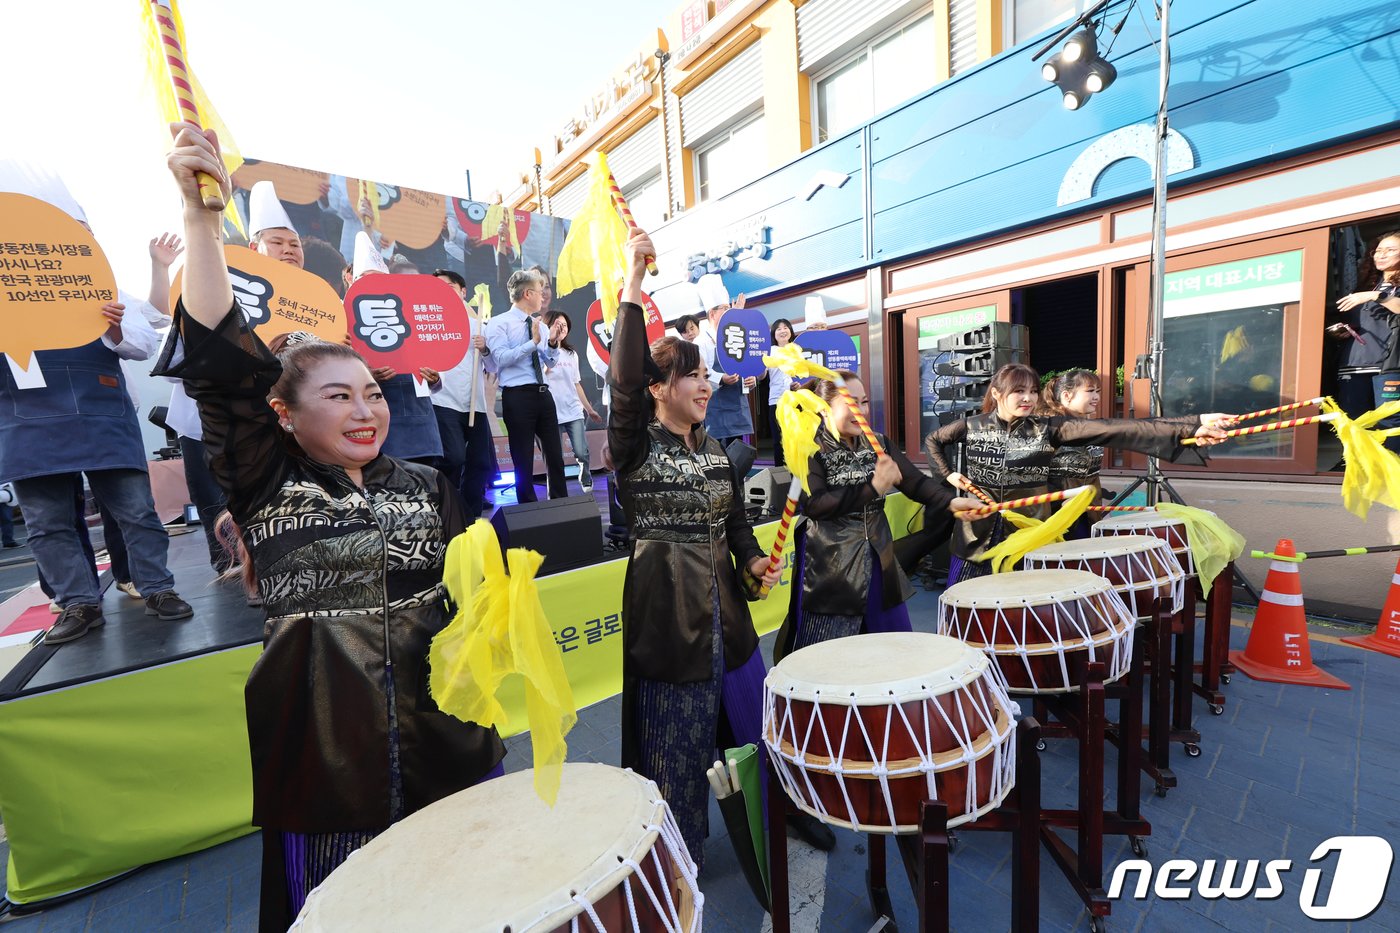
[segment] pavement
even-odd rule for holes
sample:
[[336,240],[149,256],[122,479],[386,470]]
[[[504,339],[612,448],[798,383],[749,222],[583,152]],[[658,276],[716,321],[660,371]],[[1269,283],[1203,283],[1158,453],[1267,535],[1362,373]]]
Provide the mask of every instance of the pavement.
[[[1329,891],[1349,886],[1358,866],[1337,853],[1311,863],[1314,850],[1332,836],[1375,836],[1400,845],[1400,748],[1394,724],[1400,720],[1400,660],[1340,644],[1323,634],[1311,641],[1315,663],[1353,685],[1349,691],[1261,683],[1237,673],[1228,687],[1224,715],[1213,717],[1199,699],[1194,708],[1204,754],[1190,759],[1176,747],[1171,761],[1180,785],[1158,798],[1149,779],[1143,778],[1144,815],[1153,825],[1146,858],[1158,867],[1169,860],[1238,860],[1241,874],[1247,860],[1291,860],[1280,876],[1283,894],[1268,900],[1248,888],[1232,899],[1207,900],[1196,891],[1181,899],[1131,896],[1138,873],[1130,873],[1126,894],[1114,902],[1106,927],[1113,931],[1295,931],[1313,929],[1400,931],[1400,880],[1391,880],[1384,899],[1369,917],[1349,923],[1310,920],[1299,906],[1308,869],[1320,869],[1319,894],[1301,902],[1323,904]],[[208,850],[147,867],[102,888],[33,915],[8,918],[2,925],[16,933],[255,930],[260,839],[251,835]],[[865,838],[841,829],[833,852],[819,853],[796,839],[789,840],[794,930],[866,933],[875,924],[864,891]],[[950,861],[951,929],[959,932],[1010,928],[1010,840],[1006,834],[963,832]],[[705,871],[701,876],[706,930],[755,932],[771,929],[744,881],[716,807],[712,805]],[[619,702],[615,697],[582,711],[569,740],[569,761],[619,762]],[[1089,930],[1087,913],[1048,855],[1042,850],[1041,930]],[[1052,740],[1042,757],[1044,806],[1071,806],[1077,765],[1071,743]],[[914,930],[917,912],[894,846],[890,846],[889,880],[897,918],[906,930]],[[920,590],[910,605],[916,628],[932,630],[937,592]],[[529,737],[508,739],[508,771],[530,767]],[[1132,857],[1124,838],[1108,837],[1105,845],[1106,883],[1116,863]],[[1238,621],[1231,642],[1242,649],[1248,634]],[[762,639],[765,653],[771,652],[772,634]],[[1108,749],[1107,770],[1112,771],[1114,752]]]

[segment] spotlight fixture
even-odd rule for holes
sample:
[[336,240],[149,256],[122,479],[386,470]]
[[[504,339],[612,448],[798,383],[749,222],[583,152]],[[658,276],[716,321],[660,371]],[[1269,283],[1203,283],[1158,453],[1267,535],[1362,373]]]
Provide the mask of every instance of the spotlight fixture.
[[1087,27],[1079,29],[1070,36],[1062,50],[1050,58],[1042,67],[1042,77],[1057,86],[1062,92],[1062,102],[1066,109],[1077,110],[1083,107],[1093,95],[1108,88],[1118,76],[1113,65],[1099,55],[1093,22],[1089,22]]

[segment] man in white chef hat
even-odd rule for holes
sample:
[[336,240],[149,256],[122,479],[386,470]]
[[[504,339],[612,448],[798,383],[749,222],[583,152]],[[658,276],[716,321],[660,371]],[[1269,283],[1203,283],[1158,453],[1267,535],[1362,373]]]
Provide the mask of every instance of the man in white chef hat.
[[701,277],[696,285],[701,305],[705,310],[709,327],[703,329],[696,342],[708,371],[714,392],[707,408],[705,423],[707,433],[718,440],[726,449],[731,442],[754,432],[747,398],[744,394],[744,388],[751,388],[755,381],[752,377],[743,380],[739,375],[722,373],[716,369],[716,337],[720,320],[725,312],[732,307],[729,293],[719,274],[710,273]]
[[300,268],[304,268],[304,256],[302,242],[284,206],[278,197],[273,182],[266,180],[255,183],[249,194],[249,218],[248,231],[250,248],[272,259],[282,261]]

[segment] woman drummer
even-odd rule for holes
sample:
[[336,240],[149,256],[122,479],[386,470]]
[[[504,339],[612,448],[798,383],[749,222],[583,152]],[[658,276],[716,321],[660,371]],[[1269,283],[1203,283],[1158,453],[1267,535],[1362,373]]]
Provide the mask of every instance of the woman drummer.
[[[794,546],[794,586],[790,610],[775,646],[775,662],[791,651],[834,638],[869,632],[912,631],[906,604],[913,592],[895,556],[892,533],[884,509],[886,495],[897,489],[913,500],[928,506],[926,522],[942,519],[932,531],[936,541],[946,540],[952,529],[952,511],[978,507],[975,499],[956,499],[951,491],[913,466],[899,449],[880,436],[885,453],[878,456],[868,443],[850,407],[831,380],[819,380],[810,388],[831,407],[817,433],[818,451],[810,459],[808,469],[810,493],[804,497],[802,510],[807,519],[797,530]],[[869,399],[857,373],[841,372],[851,396],[863,411]]]
[[224,489],[241,548],[245,581],[257,586],[267,614],[263,652],[253,666],[245,692],[253,772],[252,822],[264,831],[260,930],[284,931],[293,922],[307,893],[358,848],[403,816],[499,772],[504,750],[496,731],[460,721],[440,711],[428,693],[427,646],[451,618],[441,577],[447,544],[466,524],[461,502],[439,471],[380,454],[390,420],[383,394],[363,360],[347,346],[311,339],[289,342],[279,358],[254,333],[232,292],[220,236],[220,213],[203,208],[195,172],[218,178],[226,198],[230,189],[214,136],[185,123],[167,160],[183,197],[187,242],[183,295],[173,320],[180,339],[171,342],[159,365],[166,375],[181,377],[199,407],[212,472]]
[[670,805],[695,863],[702,865],[708,810],[708,785],[705,773],[717,747],[760,742],[764,667],[747,601],[758,597],[761,586],[776,586],[780,573],[770,571],[746,517],[742,497],[725,451],[703,429],[712,389],[697,346],[678,337],[664,337],[647,349],[641,288],[646,256],[656,255],[649,237],[637,232],[626,245],[628,271],[613,340],[609,373],[612,407],[608,430],[609,447],[634,540],[625,578],[622,615],[624,640],[622,735],[622,764],[655,781]]
[[[968,492],[973,484],[998,501],[1042,494],[1049,490],[1051,461],[1061,447],[1100,444],[1133,450],[1165,459],[1173,459],[1185,449],[1179,441],[1194,436],[1200,445],[1212,445],[1225,439],[1224,431],[1215,426],[1194,426],[1171,420],[1111,419],[1088,420],[1063,416],[1035,414],[1040,401],[1040,381],[1035,369],[1023,364],[1007,364],[994,373],[980,415],[960,419],[927,434],[924,446],[932,466],[949,484]],[[949,584],[990,572],[990,567],[976,559],[1006,536],[1007,521],[999,513],[957,526],[953,534]],[[960,444],[966,449],[967,475],[953,469],[943,447]],[[1038,517],[1044,517],[1052,507],[1040,507]]]

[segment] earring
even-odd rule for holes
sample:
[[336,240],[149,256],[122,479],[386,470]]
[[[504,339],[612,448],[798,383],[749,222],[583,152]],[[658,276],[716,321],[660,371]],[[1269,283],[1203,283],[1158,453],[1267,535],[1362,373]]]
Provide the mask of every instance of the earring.
[[283,424],[283,427],[286,432],[290,433],[294,432],[295,429],[293,424],[289,422]]

